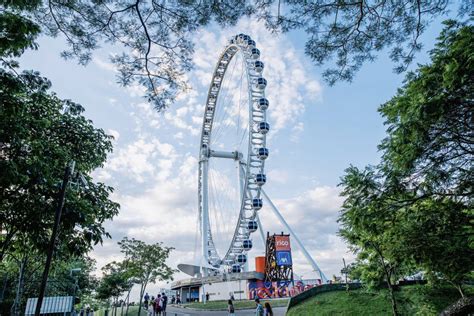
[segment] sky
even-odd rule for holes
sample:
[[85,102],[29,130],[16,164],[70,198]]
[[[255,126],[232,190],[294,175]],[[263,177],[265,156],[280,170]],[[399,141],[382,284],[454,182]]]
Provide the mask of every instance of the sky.
[[[384,136],[385,129],[377,108],[392,97],[403,83],[404,75],[395,74],[387,52],[382,51],[374,63],[365,64],[352,83],[341,82],[329,87],[321,78],[322,68],[314,66],[304,52],[304,35],[299,33],[273,34],[266,31],[263,24],[244,18],[236,26],[223,29],[212,25],[195,34],[194,69],[188,74],[192,89],[178,98],[177,102],[163,113],[157,113],[143,97],[143,91],[138,87],[122,88],[116,82],[116,71],[108,59],[114,48],[105,47],[95,52],[92,62],[85,67],[63,60],[59,55],[66,45],[63,38],[40,38],[38,51],[27,51],[20,60],[23,69],[36,69],[53,82],[52,89],[62,98],[75,100],[86,108],[85,116],[114,137],[114,152],[110,154],[104,167],[93,172],[94,178],[116,188],[111,198],[121,204],[120,214],[105,225],[113,237],[97,247],[90,255],[97,260],[98,268],[113,260],[120,260],[121,256],[117,242],[126,236],[150,243],[159,242],[175,248],[168,262],[174,269],[180,263],[195,263],[198,254],[197,197],[197,174],[200,133],[205,100],[211,75],[218,57],[229,38],[238,33],[249,34],[256,42],[265,65],[264,76],[268,81],[266,92],[271,105],[266,114],[271,127],[267,144],[271,153],[264,166],[267,176],[266,191],[327,277],[340,274],[343,258],[350,263],[354,258],[344,243],[337,235],[337,219],[342,201],[338,184],[345,168],[352,164],[359,167],[378,163],[380,155],[376,147]],[[417,56],[414,64],[428,62],[427,51],[433,48],[435,39],[442,27],[440,20],[436,20],[421,37],[425,47]],[[293,256],[295,273],[305,278],[314,278],[316,275],[293,241]],[[264,230],[274,234],[285,230],[265,204],[259,212]],[[264,254],[263,242],[256,232],[253,236],[254,249],[249,253],[252,268],[252,257]],[[148,287],[150,294],[167,284],[161,282]],[[175,279],[185,278],[185,274],[177,273]]]

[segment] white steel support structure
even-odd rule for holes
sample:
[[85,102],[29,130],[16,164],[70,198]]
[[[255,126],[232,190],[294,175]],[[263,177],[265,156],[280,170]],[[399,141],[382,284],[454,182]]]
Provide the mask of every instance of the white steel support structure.
[[[202,257],[206,264],[217,269],[224,265],[229,267],[242,266],[246,263],[246,252],[251,249],[252,245],[250,234],[256,230],[256,221],[257,212],[262,206],[262,201],[260,195],[260,187],[265,183],[264,166],[264,161],[268,156],[268,150],[265,146],[266,142],[266,134],[269,129],[269,125],[266,121],[266,110],[268,106],[268,101],[265,97],[266,80],[262,77],[263,63],[259,60],[260,54],[255,42],[247,35],[239,34],[231,40],[220,56],[212,77],[205,106],[201,136],[199,174],[198,178],[200,223],[201,231]],[[242,58],[242,64],[247,80],[248,102],[248,125],[245,157],[237,151],[230,152],[213,150],[211,140],[213,133],[213,127],[218,100],[224,77],[231,61],[238,53]],[[232,240],[227,251],[224,256],[219,255],[215,246],[209,223],[208,184],[209,160],[218,158],[233,159],[239,162],[243,170],[239,170],[241,183],[240,194],[241,199],[238,219]]]
[[[266,120],[266,111],[270,103],[265,97],[265,89],[268,83],[262,76],[264,66],[260,59],[260,52],[256,47],[256,43],[248,35],[240,34],[231,39],[220,56],[212,76],[205,107],[201,134],[198,185],[199,213],[203,262],[201,266],[203,275],[207,275],[210,268],[218,269],[224,266],[231,267],[232,272],[239,272],[248,262],[246,254],[252,247],[251,234],[258,229],[265,245],[266,239],[258,213],[263,205],[262,196],[267,199],[272,209],[286,228],[295,239],[313,268],[320,273],[322,279],[326,282],[326,278],[304,247],[299,239],[261,188],[266,182],[266,176],[264,172],[265,160],[269,156],[269,151],[266,147],[266,135],[270,128]],[[244,127],[248,135],[244,148],[237,149],[233,151],[218,151],[211,148],[215,145],[211,141],[214,132],[213,127],[215,118],[216,108],[222,106],[218,104],[219,96],[223,83],[224,77],[231,61],[238,53],[242,58],[242,64],[247,80],[248,102],[248,127]],[[214,242],[209,219],[209,163],[210,159],[233,159],[238,165],[240,211],[232,238],[226,253],[219,255]]]
[[[207,266],[208,262],[209,254],[208,250],[209,248],[208,240],[209,228],[209,220],[208,197],[208,157],[202,154],[201,155],[200,166],[200,170],[202,170],[202,202],[200,218],[201,228],[201,233],[202,255],[205,263],[201,266]],[[206,270],[202,269],[203,276],[206,276]]]

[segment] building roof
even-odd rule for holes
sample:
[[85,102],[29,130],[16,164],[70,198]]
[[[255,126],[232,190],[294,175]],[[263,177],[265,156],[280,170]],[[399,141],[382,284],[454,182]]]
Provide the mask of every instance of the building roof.
[[218,275],[214,276],[210,276],[202,278],[201,277],[195,278],[190,278],[176,281],[171,284],[171,289],[176,290],[183,287],[195,286],[199,286],[205,283],[214,283],[231,281],[246,280],[264,280],[264,274],[253,271],[249,271],[251,272],[246,272],[227,274]]
[[[73,307],[73,296],[58,296],[54,297],[44,297],[40,312],[40,314],[53,314],[60,313],[62,314],[71,312]],[[34,315],[37,303],[38,298],[28,298],[26,307],[25,311],[25,315]]]

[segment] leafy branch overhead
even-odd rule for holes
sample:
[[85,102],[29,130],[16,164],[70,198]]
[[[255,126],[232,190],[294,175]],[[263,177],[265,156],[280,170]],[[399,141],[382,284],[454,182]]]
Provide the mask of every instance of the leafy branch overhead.
[[[321,1],[246,1],[240,0],[200,1],[117,0],[85,1],[63,0],[37,0],[29,2],[13,0],[2,2],[2,15],[16,14],[32,21],[50,36],[60,35],[66,39],[69,48],[61,54],[66,58],[76,58],[80,64],[86,64],[91,60],[93,51],[104,44],[116,44],[121,53],[113,56],[112,60],[118,71],[119,82],[125,86],[138,84],[144,88],[147,99],[152,102],[157,110],[163,110],[171,104],[177,95],[188,88],[185,73],[192,68],[192,57],[195,38],[198,29],[214,22],[222,26],[234,25],[242,16],[252,16],[264,21],[268,29],[278,32],[302,30],[307,34],[306,53],[317,65],[335,62],[333,66],[326,67],[324,77],[332,84],[339,80],[352,80],[355,74],[365,62],[374,60],[378,52],[388,49],[398,71],[403,71],[421,47],[420,37],[426,27],[435,17],[448,14],[448,0],[425,1]],[[459,14],[464,15],[472,10],[472,1],[463,1],[459,7]]]

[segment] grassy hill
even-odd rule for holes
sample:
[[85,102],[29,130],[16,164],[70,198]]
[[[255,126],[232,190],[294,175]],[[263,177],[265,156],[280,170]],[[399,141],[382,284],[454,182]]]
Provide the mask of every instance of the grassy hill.
[[[391,307],[387,290],[383,290],[371,292],[363,289],[348,292],[342,291],[338,291],[322,293],[303,302],[291,308],[288,313],[287,316],[328,315],[391,315]],[[400,311],[402,315],[436,315],[446,307],[460,298],[459,293],[454,289],[449,287],[433,288],[426,286],[419,285],[403,287],[396,293]],[[467,295],[474,295],[474,288],[470,287],[467,291]]]

